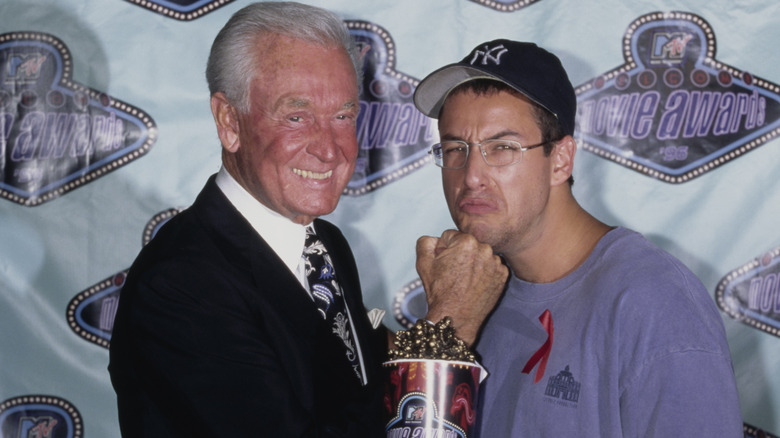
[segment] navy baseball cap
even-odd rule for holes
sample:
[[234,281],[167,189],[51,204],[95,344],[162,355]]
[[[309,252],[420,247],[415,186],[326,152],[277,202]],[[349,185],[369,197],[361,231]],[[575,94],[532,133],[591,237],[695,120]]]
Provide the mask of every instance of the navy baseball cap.
[[556,56],[532,43],[498,39],[478,45],[460,62],[445,66],[431,73],[419,83],[414,94],[415,105],[422,113],[432,118],[438,118],[445,99],[454,88],[463,83],[477,79],[494,79],[506,84],[556,116],[565,134],[573,135],[576,115],[576,95],[567,74],[560,61]]

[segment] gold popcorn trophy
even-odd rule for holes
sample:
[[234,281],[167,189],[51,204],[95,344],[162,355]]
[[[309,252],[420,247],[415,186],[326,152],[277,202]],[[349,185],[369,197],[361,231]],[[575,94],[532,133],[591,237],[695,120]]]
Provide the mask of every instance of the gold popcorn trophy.
[[449,318],[445,318],[435,325],[421,319],[409,330],[396,332],[394,343],[396,348],[389,351],[390,361],[383,364],[387,379],[384,403],[387,422],[385,426],[387,438],[439,437],[444,438],[472,438],[476,436],[476,411],[479,383],[484,371],[475,361],[475,357],[463,341],[456,337]]

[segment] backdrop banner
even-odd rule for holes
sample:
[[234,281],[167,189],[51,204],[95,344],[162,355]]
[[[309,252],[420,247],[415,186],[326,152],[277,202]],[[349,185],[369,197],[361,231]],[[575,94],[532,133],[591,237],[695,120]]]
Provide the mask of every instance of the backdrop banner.
[[[430,160],[427,147],[438,140],[436,122],[416,111],[411,98],[420,80],[435,69],[459,60],[478,43],[500,38],[532,41],[558,55],[569,73],[578,98],[574,195],[599,220],[637,230],[690,267],[708,288],[724,319],[737,381],[746,438],[780,434],[780,133],[780,3],[776,0],[731,1],[659,0],[423,0],[302,0],[338,13],[366,55],[356,132],[360,148],[356,169],[335,212],[325,217],[342,228],[356,256],[367,306],[387,309],[384,323],[394,330],[410,326],[425,313],[425,298],[415,268],[415,240],[453,227],[442,192],[440,171]],[[0,437],[119,437],[115,395],[106,370],[114,316],[129,265],[162,224],[191,204],[209,176],[219,170],[221,149],[210,111],[204,68],[212,40],[231,15],[250,0],[1,0],[0,5],[0,393]]]

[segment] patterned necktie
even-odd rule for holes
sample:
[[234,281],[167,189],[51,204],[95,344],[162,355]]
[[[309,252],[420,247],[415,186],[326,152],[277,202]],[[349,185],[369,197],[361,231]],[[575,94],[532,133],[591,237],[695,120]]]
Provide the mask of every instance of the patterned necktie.
[[305,274],[307,278],[312,296],[320,314],[331,326],[333,334],[342,340],[346,348],[346,355],[359,380],[363,380],[358,356],[353,338],[351,324],[347,315],[345,303],[330,256],[322,243],[317,237],[311,227],[306,227],[307,232],[303,256],[305,263]]

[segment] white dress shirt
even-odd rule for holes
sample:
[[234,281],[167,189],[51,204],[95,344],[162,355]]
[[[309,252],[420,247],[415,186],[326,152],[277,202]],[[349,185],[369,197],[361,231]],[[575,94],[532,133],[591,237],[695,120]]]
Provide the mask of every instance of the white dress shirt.
[[307,280],[299,268],[301,263],[306,234],[305,226],[293,222],[289,219],[274,211],[262,204],[247,191],[222,167],[217,174],[216,183],[231,203],[250,224],[255,231],[260,235],[283,262],[298,279],[308,292]]

